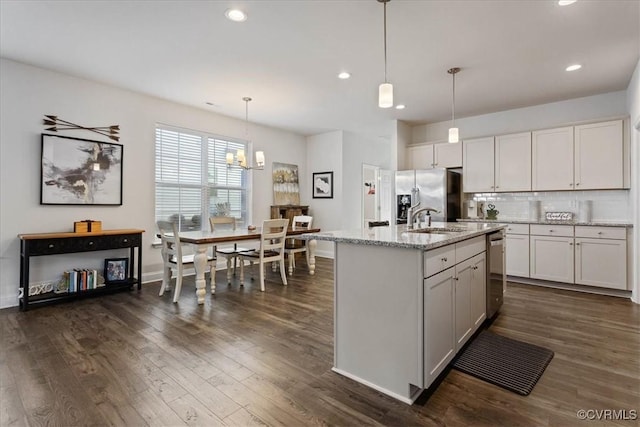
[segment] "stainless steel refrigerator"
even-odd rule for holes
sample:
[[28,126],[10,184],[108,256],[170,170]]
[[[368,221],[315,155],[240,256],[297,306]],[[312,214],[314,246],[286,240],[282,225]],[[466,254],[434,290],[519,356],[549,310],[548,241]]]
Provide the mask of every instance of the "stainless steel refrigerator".
[[414,170],[396,171],[395,176],[396,224],[402,224],[408,222],[406,217],[409,206],[413,206],[420,202],[416,209],[427,207],[435,208],[440,212],[431,214],[432,221],[454,222],[461,217],[462,209],[462,195],[461,174],[456,171],[444,169],[432,169],[428,170]]

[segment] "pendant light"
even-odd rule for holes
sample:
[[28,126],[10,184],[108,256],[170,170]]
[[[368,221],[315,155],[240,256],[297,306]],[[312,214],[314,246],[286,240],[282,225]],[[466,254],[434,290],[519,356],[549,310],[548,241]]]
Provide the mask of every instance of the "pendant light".
[[388,82],[387,77],[387,47],[386,24],[386,9],[387,3],[391,0],[378,0],[378,2],[383,3],[384,7],[384,83],[379,85],[379,99],[378,103],[380,108],[389,108],[393,106],[393,88],[392,84]]
[[[237,165],[241,167],[246,170],[254,169],[259,170],[264,169],[265,161],[265,156],[263,151],[258,151],[255,153],[256,161],[256,166],[251,167],[247,165],[247,161],[245,155],[244,149],[238,149],[236,153],[236,157]],[[245,103],[245,137],[248,144],[249,142],[249,133],[248,110],[248,103],[253,99],[249,97],[244,97],[242,98]],[[228,167],[232,166],[234,162],[234,158],[233,153],[226,153],[226,163]]]
[[449,130],[448,141],[450,143],[455,143],[459,142],[459,129],[455,125],[455,75],[462,69],[455,67],[448,70],[447,72],[452,75],[453,82],[452,91],[452,126]]

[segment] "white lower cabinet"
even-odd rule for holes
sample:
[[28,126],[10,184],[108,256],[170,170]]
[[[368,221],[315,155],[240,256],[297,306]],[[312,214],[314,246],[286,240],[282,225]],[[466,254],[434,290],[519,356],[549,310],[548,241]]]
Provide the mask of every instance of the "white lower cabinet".
[[460,349],[480,326],[486,318],[486,256],[483,235],[480,239],[476,238],[434,250],[425,253],[425,266],[432,266],[446,254],[448,260],[453,249],[455,258],[461,260],[456,265],[440,270],[436,273],[425,268],[426,275],[432,274],[424,280],[424,388],[428,387],[446,367]]
[[460,350],[486,318],[486,271],[485,264],[486,258],[484,252],[456,265],[455,292],[455,309],[456,319],[455,323],[456,337],[456,351]]
[[530,260],[529,252],[530,248],[529,231],[529,224],[509,224],[506,229],[506,274],[511,276],[530,277],[530,272],[529,268]]
[[531,278],[569,283],[573,283],[574,279],[574,259],[573,238],[565,237],[535,236],[533,234],[530,238],[530,260]]
[[439,375],[453,358],[455,353],[455,268],[452,267],[426,279],[424,293],[425,303],[424,303],[425,365],[424,373],[425,388]]
[[618,227],[593,227],[575,226],[575,283],[585,285],[624,290],[628,290],[627,271],[627,251],[626,230]]

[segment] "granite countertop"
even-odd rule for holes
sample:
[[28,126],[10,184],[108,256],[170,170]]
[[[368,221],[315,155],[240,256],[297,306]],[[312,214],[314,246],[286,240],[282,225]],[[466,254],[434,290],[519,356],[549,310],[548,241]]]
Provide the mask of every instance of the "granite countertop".
[[430,228],[438,228],[455,229],[455,231],[449,231],[441,233],[424,233],[408,231],[406,225],[394,225],[360,229],[331,231],[305,234],[296,237],[306,240],[314,240],[332,241],[340,243],[346,243],[427,250],[443,246],[505,228],[505,224],[497,223],[453,223],[433,222]]
[[536,221],[530,220],[508,219],[492,220],[476,218],[468,218],[466,219],[456,219],[460,223],[490,223],[533,224],[545,224],[562,225],[585,226],[597,226],[620,227],[633,228],[633,223],[610,221],[596,221],[584,222],[575,220],[569,221],[558,221],[540,220]]

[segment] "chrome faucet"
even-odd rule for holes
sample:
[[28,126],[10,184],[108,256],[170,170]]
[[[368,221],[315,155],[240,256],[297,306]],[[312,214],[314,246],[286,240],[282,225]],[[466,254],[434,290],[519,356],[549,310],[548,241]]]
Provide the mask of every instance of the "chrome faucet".
[[423,212],[427,212],[428,224],[427,226],[430,227],[431,225],[431,217],[430,213],[432,212],[437,213],[441,212],[437,210],[437,209],[429,207],[426,207],[419,209],[414,212],[413,211],[409,211],[408,218],[408,228],[412,230],[414,223],[415,219],[419,214]]

